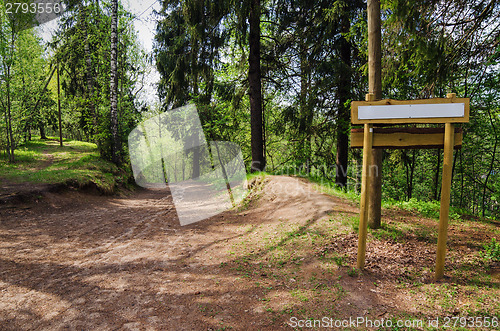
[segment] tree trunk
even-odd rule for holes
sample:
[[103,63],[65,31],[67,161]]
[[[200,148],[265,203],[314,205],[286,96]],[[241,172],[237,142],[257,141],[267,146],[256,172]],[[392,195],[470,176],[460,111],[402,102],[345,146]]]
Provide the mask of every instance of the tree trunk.
[[299,139],[298,154],[298,159],[301,164],[300,165],[307,173],[308,169],[308,150],[307,146],[310,137],[309,133],[308,118],[307,100],[308,94],[308,81],[306,49],[303,38],[300,38],[299,52],[300,66],[300,86],[299,109],[299,120],[298,135]]
[[94,101],[94,83],[93,79],[94,75],[94,69],[92,63],[89,41],[87,8],[82,3],[80,6],[81,17],[82,23],[84,27],[84,45],[85,61],[86,69],[85,76],[87,84],[87,88],[86,95],[88,103],[89,111],[92,118],[92,124],[91,133],[94,138],[97,145],[100,151],[100,142],[96,139],[97,135],[98,125],[97,126],[98,121]]
[[12,125],[11,106],[10,84],[11,77],[10,72],[10,64],[7,69],[7,123],[9,135],[8,140],[9,140],[8,144],[9,154],[9,162],[13,162],[15,161],[15,157],[14,153],[15,145],[14,141]]
[[90,51],[90,47],[88,39],[88,33],[86,30],[85,43],[85,48],[84,46],[85,52],[86,71],[87,89],[87,96],[89,104],[90,113],[92,117],[93,128],[92,129],[92,133],[95,134],[97,133],[97,117],[95,109],[94,99],[93,78],[93,69],[91,56]]
[[[192,151],[193,155],[193,159],[192,178],[194,179],[200,177],[200,166],[201,152],[199,144],[200,142],[200,132],[196,129],[195,129],[192,136],[193,140]],[[193,93],[196,98],[199,94],[198,87],[198,70],[196,62],[197,56],[193,56],[191,66],[192,64],[193,76]],[[194,40],[193,50],[194,54],[198,54],[198,44],[197,40]]]
[[249,23],[250,28],[249,39],[249,71],[248,75],[251,118],[251,139],[252,161],[251,171],[263,171],[265,167],[263,140],[263,128],[261,78],[260,57],[260,17],[261,13],[260,0],[251,0]]
[[193,146],[192,150],[193,154],[193,164],[192,175],[192,179],[198,178],[200,175],[200,153],[201,153],[199,144],[200,140],[199,138],[200,132],[196,129],[192,137],[193,139]]
[[493,171],[495,162],[495,158],[498,142],[498,138],[497,133],[495,128],[495,124],[492,118],[490,110],[489,112],[488,112],[491,125],[494,133],[495,139],[495,141],[489,169],[485,179],[483,190],[482,199],[482,215],[483,219],[485,217],[486,203],[486,192],[487,184],[491,174]]
[[112,162],[118,165],[121,163],[120,152],[121,147],[120,144],[120,139],[118,129],[118,90],[117,60],[117,51],[118,37],[117,33],[118,17],[118,0],[112,0],[111,32],[111,55],[110,66],[111,70],[110,77],[110,103],[111,107],[110,111],[111,123],[112,149],[111,147],[112,157]]
[[42,122],[41,124],[40,122],[39,127],[40,135],[40,139],[46,140],[48,139],[45,132],[45,127]]
[[437,158],[436,169],[434,179],[434,190],[433,199],[437,201],[438,199],[439,201],[439,175],[441,167],[441,149],[437,149]]
[[[308,62],[308,53],[307,46],[305,43],[305,39],[301,38],[300,43],[300,52],[299,56],[300,62],[300,81],[299,118],[300,122],[298,135],[300,144],[299,148],[298,157],[301,162],[301,166],[304,170],[306,174],[309,174],[311,169],[311,156],[312,152],[311,143],[311,130],[313,118],[313,115],[309,100],[310,74],[310,66]],[[305,12],[302,16],[306,16]]]
[[[337,140],[336,163],[336,185],[342,188],[346,188],[347,182],[348,153],[349,141],[348,133],[350,120],[350,108],[344,104],[350,99],[351,81],[351,44],[348,42],[343,35],[340,40],[340,56],[345,68],[343,71],[339,80],[338,93],[338,97],[339,103],[337,119]],[[348,17],[345,14],[342,18],[342,34],[348,33],[350,29],[350,22]]]
[[58,117],[59,133],[60,143],[60,147],[63,147],[62,125],[61,106],[61,101],[60,84],[59,65],[58,63],[56,68],[57,72],[57,92],[58,104],[57,102],[58,108]]
[[413,150],[412,153],[412,158],[409,164],[409,175],[407,180],[408,182],[408,200],[410,200],[412,198],[414,186],[414,172],[416,164],[416,150]]
[[[369,58],[368,62],[369,70],[369,92],[375,95],[375,100],[380,100],[382,96],[381,69],[381,29],[380,6],[380,0],[368,0],[367,13],[368,11],[368,52]],[[371,229],[376,229],[381,227],[381,193],[382,161],[382,149],[372,149],[371,162],[369,169],[372,173],[371,179],[369,185],[369,206],[368,223]]]

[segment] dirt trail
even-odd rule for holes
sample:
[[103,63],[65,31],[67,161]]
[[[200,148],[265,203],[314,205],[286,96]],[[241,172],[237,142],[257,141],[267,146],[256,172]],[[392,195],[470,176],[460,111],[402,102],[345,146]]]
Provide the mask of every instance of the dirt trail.
[[[304,222],[312,217],[319,217],[331,211],[335,204],[330,197],[314,192],[304,183],[292,178],[283,178],[270,182],[261,203],[244,212],[229,211],[207,220],[185,227],[179,226],[169,191],[147,190],[138,192],[127,198],[99,197],[72,192],[61,195],[47,195],[45,203],[26,209],[1,209],[0,237],[0,328],[13,329],[69,328],[74,329],[142,329],[147,328],[173,330],[217,329],[223,323],[253,329],[265,328],[269,321],[262,317],[263,312],[253,310],[259,303],[260,290],[253,284],[242,280],[233,272],[219,266],[232,260],[227,251],[230,242],[247,234],[247,225],[256,225],[288,218],[290,222]],[[211,317],[199,307],[206,303],[221,312]],[[284,323],[272,323],[271,330]]]
[[[289,177],[272,177],[263,190],[258,192],[246,210],[227,211],[210,219],[184,227],[179,225],[171,197],[167,190],[141,190],[125,198],[94,196],[81,193],[47,194],[44,201],[21,208],[0,208],[0,330],[48,329],[111,330],[215,330],[227,328],[238,330],[265,330],[288,329],[288,318],[279,312],[286,304],[297,309],[308,303],[290,299],[290,287],[301,278],[295,275],[297,269],[307,277],[317,275],[319,267],[315,256],[323,253],[315,251],[300,260],[302,264],[288,273],[270,274],[279,271],[244,259],[243,249],[260,256],[262,261],[267,261],[265,255],[280,245],[269,245],[254,252],[252,246],[257,241],[267,242],[280,226],[306,227],[332,215],[356,215],[358,209],[350,203],[314,191],[308,182]],[[356,316],[371,313],[381,317],[389,308],[392,293],[376,287],[374,275],[360,279],[345,276],[347,268],[327,275],[321,286],[334,288],[341,287],[346,299],[338,303],[328,297],[325,302],[342,316]],[[335,244],[355,248],[355,236],[349,234]],[[241,267],[248,267],[250,275],[241,272]],[[349,260],[356,254],[350,253]]]

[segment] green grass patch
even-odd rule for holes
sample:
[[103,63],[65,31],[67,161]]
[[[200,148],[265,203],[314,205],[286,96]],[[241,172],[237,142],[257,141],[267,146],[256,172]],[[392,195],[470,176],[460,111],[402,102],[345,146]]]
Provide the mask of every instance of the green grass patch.
[[255,178],[262,177],[262,179],[266,179],[264,178],[269,175],[267,172],[253,172],[251,173],[247,173],[246,177],[247,181],[250,181]]
[[402,242],[404,237],[404,233],[408,231],[408,230],[404,231],[396,225],[392,224],[383,223],[380,229],[374,230],[370,229],[370,233],[376,238],[380,240],[389,240],[397,242]]
[[327,179],[323,177],[310,176],[305,177],[311,182],[315,184],[315,189],[321,192],[351,201],[359,203],[360,199],[360,195],[356,192],[351,190],[350,191],[344,190],[336,185],[334,181]]
[[[382,208],[397,208],[417,213],[424,217],[435,219],[439,219],[440,205],[440,201],[423,201],[413,198],[408,201],[400,201],[393,199],[387,198],[382,201]],[[315,187],[318,191],[358,203],[360,202],[360,194],[354,191],[346,191],[340,188],[331,180],[320,177],[310,176],[306,178],[317,185]],[[463,211],[451,206],[449,216],[453,220],[460,220],[463,213]]]
[[[393,199],[387,198],[382,200],[382,208],[397,208],[417,213],[424,217],[435,219],[439,219],[440,205],[440,201],[424,201],[413,198],[408,201],[400,201]],[[352,190],[348,191],[338,187],[333,180],[315,176],[307,176],[306,178],[310,181],[315,184],[315,189],[321,192],[334,196],[358,203],[360,202],[360,194],[357,192]],[[450,219],[457,221],[461,221],[461,216],[465,212],[456,207],[451,206],[449,215]]]
[[112,163],[100,158],[95,144],[91,143],[71,140],[66,140],[63,147],[59,147],[59,142],[54,139],[45,140],[35,139],[19,147],[15,152],[15,162],[10,164],[4,155],[0,156],[0,172],[3,178],[15,183],[41,183],[60,184],[69,183],[84,186],[93,183],[101,190],[109,193],[113,192],[117,182],[126,182],[128,178],[127,173]]
[[496,241],[496,238],[492,238],[492,240],[488,243],[484,245],[483,246],[483,251],[481,252],[481,256],[487,261],[500,262],[500,243]]
[[[397,201],[393,199],[385,199],[383,202],[383,208],[397,208],[410,211],[412,212],[416,212],[425,217],[435,219],[439,219],[440,207],[440,201],[423,201],[412,198],[408,201]],[[460,220],[461,216],[459,212],[456,208],[450,207],[449,218],[455,220]]]

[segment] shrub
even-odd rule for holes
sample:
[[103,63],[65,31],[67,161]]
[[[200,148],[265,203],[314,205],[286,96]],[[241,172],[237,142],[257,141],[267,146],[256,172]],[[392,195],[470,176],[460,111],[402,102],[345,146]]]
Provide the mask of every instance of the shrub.
[[481,252],[481,256],[487,261],[500,262],[500,243],[496,241],[496,238],[492,238],[491,242],[487,244],[483,245],[484,250]]

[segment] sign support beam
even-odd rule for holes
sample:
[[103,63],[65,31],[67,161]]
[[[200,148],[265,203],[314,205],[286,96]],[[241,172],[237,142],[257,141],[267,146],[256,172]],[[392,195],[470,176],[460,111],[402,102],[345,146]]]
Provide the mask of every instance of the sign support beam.
[[445,123],[444,157],[442,175],[442,181],[439,224],[437,254],[436,259],[435,276],[435,280],[440,280],[444,275],[444,268],[447,245],[447,235],[449,215],[451,188],[452,178],[453,158],[454,136],[454,127],[452,123]]
[[362,174],[362,178],[361,197],[360,206],[361,214],[360,212],[359,231],[358,247],[357,264],[357,268],[360,269],[364,268],[366,251],[366,244],[368,220],[368,206],[370,194],[370,177],[371,179],[370,169],[372,152],[373,132],[373,124],[365,124],[364,127],[363,157]]

